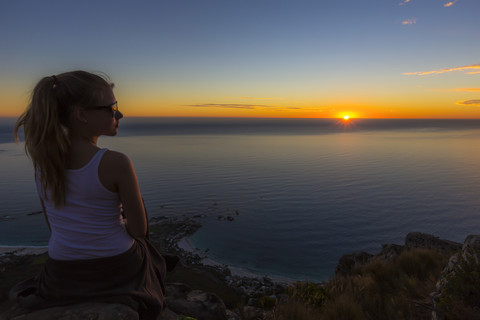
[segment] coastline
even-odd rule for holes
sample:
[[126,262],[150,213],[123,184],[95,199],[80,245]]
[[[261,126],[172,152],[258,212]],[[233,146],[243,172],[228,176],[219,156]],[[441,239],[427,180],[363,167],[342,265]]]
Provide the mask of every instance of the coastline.
[[[179,256],[180,260],[176,267],[166,275],[166,285],[170,291],[168,298],[172,302],[171,307],[175,307],[174,299],[184,299],[180,302],[188,301],[187,296],[180,297],[179,292],[187,291],[212,297],[230,314],[251,314],[260,319],[270,312],[273,306],[278,310],[288,310],[291,302],[299,303],[306,308],[312,308],[312,302],[316,307],[329,308],[325,303],[342,305],[342,310],[346,307],[344,297],[349,295],[348,306],[354,301],[359,307],[368,309],[370,305],[362,302],[363,293],[359,298],[355,293],[366,291],[370,295],[381,287],[390,286],[394,288],[388,296],[394,306],[398,306],[398,301],[408,300],[407,308],[412,314],[442,313],[437,304],[444,292],[440,286],[447,280],[442,275],[442,271],[447,274],[455,269],[459,254],[465,255],[469,248],[480,246],[480,235],[471,235],[466,238],[464,244],[451,241],[428,234],[417,232],[408,232],[403,245],[384,244],[381,251],[375,254],[356,252],[342,256],[335,270],[335,278],[326,282],[301,281],[260,275],[241,268],[226,265],[210,258],[207,253],[195,247],[190,238],[201,226],[198,217],[184,216],[157,217],[150,220],[150,239],[162,254]],[[9,273],[3,276],[8,282],[3,283],[3,304],[0,308],[6,309],[10,305],[7,299],[11,285],[29,276],[33,276],[46,260],[47,246],[0,246],[0,269]],[[423,297],[431,302],[420,311],[415,301],[421,288]],[[415,295],[405,291],[406,284],[415,284]],[[384,301],[383,295],[374,294],[374,301]],[[394,276],[385,278],[385,271]],[[201,311],[197,310],[190,315],[196,315]],[[359,286],[349,287],[359,281]],[[183,307],[175,312],[185,312]],[[202,304],[201,309],[207,308],[207,304]],[[314,315],[319,311],[311,309]],[[216,309],[210,305],[210,311]],[[239,319],[233,316],[227,319]],[[337,288],[344,288],[338,293]],[[70,312],[69,306],[65,312]]]
[[[298,282],[307,282],[324,283],[324,281],[314,281],[302,280],[269,274],[261,274],[254,271],[220,262],[209,256],[207,251],[197,248],[189,238],[202,227],[200,220],[208,215],[197,215],[175,214],[173,215],[153,217],[149,220],[150,238],[160,249],[163,254],[175,255],[179,257],[181,264],[188,268],[192,266],[205,270],[214,270],[224,275],[224,280],[230,284],[243,280],[261,281],[285,287]],[[380,253],[374,254],[362,252],[344,253],[337,263],[335,273],[344,271],[348,272],[351,267],[350,264],[357,264],[357,260],[368,259],[375,256],[381,256],[388,259],[399,254],[399,249],[403,245],[389,244],[383,244]],[[441,251],[450,251],[451,247],[458,247],[460,244],[447,240],[441,240],[431,235],[412,232],[407,235],[405,246],[413,248],[435,248]],[[41,255],[48,252],[48,246],[8,245],[0,245],[0,263],[7,257],[18,256]],[[222,216],[222,220],[230,222],[234,220],[233,216]]]
[[[162,252],[178,255],[184,264],[193,264],[200,267],[211,268],[215,269],[227,275],[227,280],[232,281],[243,279],[247,279],[271,282],[278,285],[287,286],[298,281],[298,280],[280,276],[269,275],[256,273],[247,269],[219,262],[208,256],[208,253],[195,247],[190,238],[202,225],[199,221],[204,215],[190,216],[185,215],[175,216],[162,216],[151,218],[149,222],[150,228],[150,236],[152,241],[159,244]],[[13,256],[18,256],[41,255],[48,252],[48,246],[8,245],[0,245],[0,260],[6,257]],[[233,221],[227,217],[225,221]]]
[[195,247],[187,236],[179,240],[177,243],[178,248],[188,253],[200,257],[200,263],[205,266],[216,267],[225,267],[229,269],[230,273],[233,277],[247,278],[254,279],[262,279],[266,277],[273,281],[275,283],[286,285],[293,284],[299,280],[279,276],[271,275],[263,275],[240,267],[236,267],[232,265],[228,265],[217,261],[209,257],[207,253]]
[[[244,268],[234,266],[219,262],[209,256],[208,253],[198,248],[190,241],[190,237],[203,226],[199,220],[206,217],[205,215],[197,215],[193,216],[183,215],[180,216],[165,216],[155,217],[150,219],[150,236],[152,241],[160,244],[162,251],[178,255],[183,263],[198,266],[202,268],[212,268],[224,274],[228,282],[236,282],[247,279],[257,281],[266,282],[281,286],[287,286],[299,281],[298,280],[279,276],[261,274],[253,272]],[[233,217],[227,216],[223,216],[225,221],[234,221]]]

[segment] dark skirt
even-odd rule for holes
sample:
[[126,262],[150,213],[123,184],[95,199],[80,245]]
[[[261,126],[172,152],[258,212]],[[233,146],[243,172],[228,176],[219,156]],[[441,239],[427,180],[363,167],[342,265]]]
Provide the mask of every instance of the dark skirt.
[[36,278],[27,280],[12,288],[11,297],[16,299],[20,306],[33,310],[84,302],[122,303],[128,305],[138,312],[141,319],[156,319],[163,309],[165,292],[164,281],[166,273],[166,265],[162,256],[148,239],[136,239],[132,247],[124,253],[116,256],[94,259],[70,261],[60,261],[49,258],[42,271]]

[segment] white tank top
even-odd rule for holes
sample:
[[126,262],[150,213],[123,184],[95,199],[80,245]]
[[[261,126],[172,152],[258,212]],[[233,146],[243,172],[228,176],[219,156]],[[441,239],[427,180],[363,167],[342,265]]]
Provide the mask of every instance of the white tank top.
[[[106,149],[100,149],[85,166],[79,169],[72,169],[66,170],[66,185],[65,204],[56,208],[51,196],[45,197],[42,192],[39,174],[36,178],[37,190],[45,205],[46,212],[51,228],[51,235],[48,248],[50,258],[58,260],[79,260],[113,256],[123,253],[129,249],[135,240],[128,234],[122,221],[120,210],[121,205],[118,193],[112,192],[103,186],[98,175],[99,164]],[[48,189],[46,195],[50,195]]]

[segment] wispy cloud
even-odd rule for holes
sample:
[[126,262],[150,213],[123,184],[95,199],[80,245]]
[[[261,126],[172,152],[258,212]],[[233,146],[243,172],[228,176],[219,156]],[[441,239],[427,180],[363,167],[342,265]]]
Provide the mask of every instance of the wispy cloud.
[[461,105],[476,106],[480,107],[480,100],[463,100],[465,101],[460,101],[455,104]]
[[443,6],[445,7],[449,7],[452,6],[457,2],[459,1],[457,0],[455,0],[444,4]]
[[264,98],[248,97],[240,97],[240,99],[256,100],[271,100],[275,98]]
[[209,104],[202,104],[186,105],[184,106],[192,107],[213,108],[224,108],[243,109],[247,109],[251,110],[258,109],[264,109],[279,110],[292,109],[296,110],[302,108],[296,107],[283,107],[267,105],[251,104],[215,104],[211,103]]
[[403,73],[403,75],[421,75],[419,76],[425,75],[436,74],[440,74],[457,71],[463,71],[467,74],[475,74],[480,73],[480,64],[472,64],[474,65],[470,65],[464,66],[451,68],[441,69],[431,71],[411,72]]
[[412,1],[410,0],[405,0],[402,2],[398,4],[400,5],[404,5]]
[[265,108],[269,108],[273,106],[260,105],[240,104],[195,104],[193,105],[187,105],[185,106],[194,107],[213,108],[226,108],[245,109],[252,109]]
[[454,88],[450,89],[432,89],[432,91],[443,92],[480,92],[480,88]]
[[411,17],[413,18],[410,18],[401,22],[402,25],[409,25],[416,24],[417,20],[415,17]]

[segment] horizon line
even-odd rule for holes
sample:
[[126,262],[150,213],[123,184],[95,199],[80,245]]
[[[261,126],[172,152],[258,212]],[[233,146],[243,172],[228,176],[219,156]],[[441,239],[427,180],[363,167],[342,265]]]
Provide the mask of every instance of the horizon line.
[[[124,120],[132,118],[154,118],[177,119],[279,119],[277,120],[284,119],[284,120],[291,119],[306,119],[304,120],[313,119],[321,119],[344,120],[344,117],[255,117],[215,116],[141,116],[131,116],[123,117]],[[346,121],[357,120],[420,120],[480,120],[480,117],[476,118],[461,118],[439,117],[351,117]],[[0,119],[18,119],[20,116],[1,116],[0,114]]]

